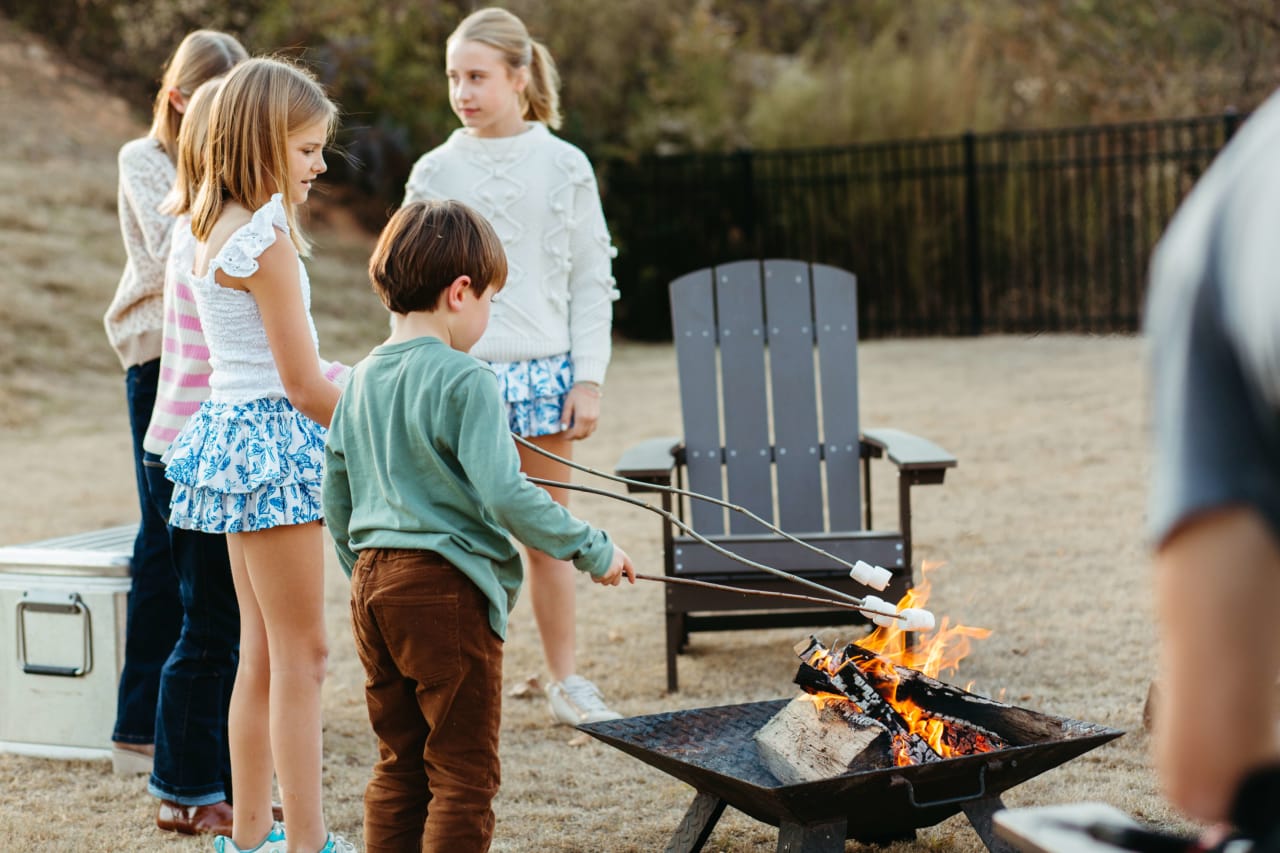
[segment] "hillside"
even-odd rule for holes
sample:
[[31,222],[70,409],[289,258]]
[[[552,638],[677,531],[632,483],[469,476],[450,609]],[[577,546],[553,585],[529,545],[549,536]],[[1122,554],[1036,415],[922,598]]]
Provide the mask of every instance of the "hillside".
[[[101,318],[114,292],[124,259],[116,212],[116,153],[121,143],[146,132],[146,121],[92,76],[69,65],[38,40],[0,16],[0,107],[5,117],[5,133],[0,135],[0,269],[4,269],[6,298],[0,304],[0,426],[30,424],[43,405],[54,401],[51,390],[72,387],[98,395],[123,409],[119,364],[105,337]],[[362,355],[384,326],[385,315],[368,289],[364,267],[373,238],[350,225],[348,216],[321,201],[315,229],[316,254],[308,266],[313,282],[314,312],[326,356],[350,361]]]

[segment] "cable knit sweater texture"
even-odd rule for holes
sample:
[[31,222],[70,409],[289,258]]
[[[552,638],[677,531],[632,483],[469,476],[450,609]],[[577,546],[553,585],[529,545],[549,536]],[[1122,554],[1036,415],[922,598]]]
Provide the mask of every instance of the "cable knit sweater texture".
[[160,358],[162,340],[164,275],[175,218],[159,212],[159,206],[173,185],[176,169],[158,142],[149,136],[127,142],[118,154],[119,183],[118,198],[119,219],[126,255],[124,270],[104,319],[107,336],[125,369]]
[[507,253],[509,270],[507,284],[494,300],[488,330],[470,351],[473,357],[503,363],[570,353],[575,381],[603,382],[611,352],[612,302],[619,297],[610,262],[616,251],[611,244],[591,163],[581,150],[555,136],[542,123],[530,122],[525,132],[512,137],[478,138],[461,128],[417,161],[406,184],[405,203],[433,199],[456,199],[473,207],[492,223]]

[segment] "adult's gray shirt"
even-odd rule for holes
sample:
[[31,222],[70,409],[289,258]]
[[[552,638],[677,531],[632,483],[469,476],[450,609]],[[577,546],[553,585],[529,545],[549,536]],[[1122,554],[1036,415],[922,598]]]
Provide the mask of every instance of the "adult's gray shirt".
[[1201,512],[1229,506],[1250,506],[1259,511],[1280,538],[1280,91],[1248,119],[1191,192],[1159,242],[1153,257],[1145,323],[1151,384],[1154,449],[1148,523],[1155,544],[1160,544],[1181,524]]

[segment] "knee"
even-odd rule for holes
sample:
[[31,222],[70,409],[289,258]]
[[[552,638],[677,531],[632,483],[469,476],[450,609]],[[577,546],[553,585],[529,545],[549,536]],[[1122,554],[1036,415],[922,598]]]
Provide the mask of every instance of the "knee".
[[288,651],[280,655],[274,655],[272,661],[272,671],[285,670],[318,683],[324,681],[329,654],[328,644],[322,637],[310,641],[298,640],[288,645]]

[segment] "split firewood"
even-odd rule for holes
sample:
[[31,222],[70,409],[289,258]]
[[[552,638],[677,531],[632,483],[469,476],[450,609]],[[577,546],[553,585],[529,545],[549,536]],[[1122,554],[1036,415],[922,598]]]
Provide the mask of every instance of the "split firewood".
[[754,735],[758,752],[765,767],[782,783],[791,784],[828,779],[849,772],[863,771],[892,766],[890,733],[883,725],[856,710],[852,703],[835,698],[816,700],[808,696],[801,696],[791,701]]

